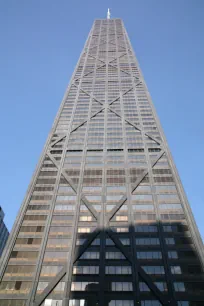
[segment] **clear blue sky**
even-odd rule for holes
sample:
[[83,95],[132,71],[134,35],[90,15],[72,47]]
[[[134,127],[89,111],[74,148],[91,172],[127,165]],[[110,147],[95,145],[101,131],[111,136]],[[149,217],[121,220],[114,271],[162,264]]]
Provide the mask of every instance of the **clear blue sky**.
[[0,184],[1,188],[1,198],[0,202],[6,214],[5,221],[10,231],[22,201],[63,95],[93,22],[95,18],[104,18],[109,6],[113,17],[119,17],[123,19],[166,135],[201,234],[204,239],[204,195],[203,191],[204,155],[204,129],[203,125],[204,107],[204,17],[204,0],[173,0],[169,1],[159,0],[98,1],[38,0],[0,0],[0,90],[1,112],[0,128],[1,134],[1,148],[0,152],[1,168]]

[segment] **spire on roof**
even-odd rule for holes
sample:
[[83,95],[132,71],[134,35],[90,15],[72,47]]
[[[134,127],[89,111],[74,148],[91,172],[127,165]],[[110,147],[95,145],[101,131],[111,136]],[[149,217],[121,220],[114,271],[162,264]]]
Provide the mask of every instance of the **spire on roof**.
[[107,19],[110,19],[111,17],[110,9],[108,7],[107,15]]

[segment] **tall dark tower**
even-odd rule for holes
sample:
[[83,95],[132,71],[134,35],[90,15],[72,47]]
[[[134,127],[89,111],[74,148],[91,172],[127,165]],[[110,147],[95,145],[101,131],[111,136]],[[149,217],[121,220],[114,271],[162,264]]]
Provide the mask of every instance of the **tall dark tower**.
[[18,215],[2,258],[0,273],[1,278],[0,291],[0,306],[157,306],[161,305],[182,306],[204,306],[203,245],[189,205],[153,105],[125,29],[121,19],[100,19],[95,21],[64,97],[23,203]]
[[0,258],[1,256],[1,255],[6,244],[9,234],[8,230],[5,224],[3,218],[4,220],[4,213],[1,206],[0,207]]

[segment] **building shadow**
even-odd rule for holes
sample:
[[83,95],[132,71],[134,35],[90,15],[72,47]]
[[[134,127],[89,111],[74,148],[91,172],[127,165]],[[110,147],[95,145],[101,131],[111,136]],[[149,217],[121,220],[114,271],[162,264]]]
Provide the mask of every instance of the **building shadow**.
[[[116,225],[116,221],[108,228],[90,233],[78,234],[77,239],[78,243],[85,241],[82,245],[76,246],[76,250],[74,262],[74,269],[75,273],[72,276],[72,284],[78,284],[72,288],[70,300],[76,300],[74,306],[157,306],[162,305],[195,306],[204,306],[204,276],[202,262],[190,232],[186,223],[182,221],[180,222],[161,222],[138,223],[134,225],[128,225],[124,222]],[[117,232],[117,228],[120,228],[120,232]]]

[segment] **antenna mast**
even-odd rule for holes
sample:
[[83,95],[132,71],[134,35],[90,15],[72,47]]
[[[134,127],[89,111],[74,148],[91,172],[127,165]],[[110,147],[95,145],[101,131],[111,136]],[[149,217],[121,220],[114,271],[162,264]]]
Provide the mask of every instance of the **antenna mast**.
[[110,19],[111,17],[110,9],[108,7],[107,15],[107,19]]

